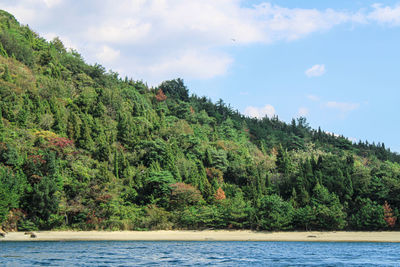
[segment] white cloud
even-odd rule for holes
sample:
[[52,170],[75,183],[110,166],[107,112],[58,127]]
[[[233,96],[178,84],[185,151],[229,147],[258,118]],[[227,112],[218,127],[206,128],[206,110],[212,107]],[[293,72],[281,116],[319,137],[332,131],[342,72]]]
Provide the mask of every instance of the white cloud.
[[276,114],[275,109],[272,105],[266,105],[263,107],[259,107],[249,106],[245,108],[244,114],[250,117],[261,119],[266,116],[270,117],[270,118],[274,116]]
[[[340,12],[330,9],[326,10],[287,8],[265,3],[244,8],[240,0],[168,0],[120,0],[116,5],[114,0],[90,0],[78,2],[71,0],[4,0],[3,8],[15,14],[21,22],[42,33],[55,32],[64,37],[60,39],[73,43],[89,62],[106,63],[106,67],[115,69],[120,66],[128,72],[123,74],[130,76],[140,75],[145,80],[156,83],[163,79],[174,78],[180,76],[202,79],[206,79],[225,74],[234,60],[231,56],[221,52],[224,47],[261,43],[269,43],[282,40],[289,41],[301,38],[318,31],[327,30],[339,24],[355,20],[352,13]],[[119,56],[111,51],[120,51]]]
[[120,51],[114,49],[108,46],[104,45],[96,55],[101,61],[107,63],[115,61],[120,55]]
[[326,72],[325,65],[323,64],[317,64],[313,66],[305,71],[306,76],[311,77],[316,77],[324,75]]
[[309,113],[309,112],[308,108],[304,107],[300,107],[298,111],[298,114],[297,115],[301,117],[304,117],[308,115]]
[[387,6],[382,6],[382,4],[375,4],[372,7],[375,9],[367,16],[369,20],[376,21],[379,23],[392,25],[393,26],[399,26],[400,24],[400,6],[399,4],[392,8],[393,7]]
[[216,75],[221,75],[225,73],[227,68],[232,61],[232,59],[228,56],[223,54],[217,55],[212,54],[207,51],[203,52],[194,50],[188,50],[165,58],[161,61],[154,64],[148,64],[145,68],[141,70],[142,67],[138,68],[137,72],[142,72],[143,75],[150,75],[153,77],[165,77],[162,79],[168,79],[171,72],[176,74],[178,77],[195,78],[205,79],[210,78]]
[[87,34],[90,39],[95,42],[105,42],[113,44],[134,44],[142,41],[146,38],[150,38],[149,36],[151,28],[151,23],[142,23],[135,19],[128,18],[121,21],[117,20],[104,22],[102,25],[94,25],[87,29]]
[[[108,68],[122,68],[127,72],[122,75],[139,78],[154,84],[162,80],[181,76],[202,79],[206,79],[225,74],[234,61],[232,56],[223,52],[228,47],[262,43],[267,44],[279,41],[290,41],[300,39],[317,32],[326,31],[339,24],[352,23],[381,22],[395,25],[400,24],[399,6],[389,7],[374,5],[369,12],[338,11],[331,9],[324,10],[300,8],[287,8],[265,2],[247,7],[243,6],[243,1],[239,0],[119,0],[117,4],[114,0],[87,0],[83,1],[65,0],[1,0],[1,8],[11,12],[24,24],[28,24],[39,33],[56,33],[65,41],[73,45],[91,63],[98,62]],[[320,65],[318,73],[323,73],[324,66]],[[120,51],[119,56],[111,51]],[[108,53],[104,47],[109,47]]]
[[42,2],[44,2],[47,7],[50,8],[54,7],[60,4],[61,4],[62,0],[42,0]]
[[56,37],[60,37],[59,38],[63,43],[65,47],[65,48],[69,49],[68,48],[77,50],[78,49],[78,45],[73,42],[68,38],[64,36],[58,35],[56,33],[50,32],[48,33],[43,33],[42,35],[46,40],[51,41]]
[[275,5],[271,5],[270,3],[263,3],[255,7],[255,12],[260,16],[258,21],[263,27],[266,39],[271,41],[282,40],[287,40],[289,41],[298,39],[308,35],[309,34],[316,32],[330,29],[336,25],[348,22],[359,22],[359,17],[357,13],[338,12],[331,9],[327,9],[322,11],[316,9],[286,8]]
[[360,104],[358,103],[352,103],[342,102],[330,101],[325,103],[325,107],[334,109],[339,110],[339,111],[344,113],[358,109],[360,106]]

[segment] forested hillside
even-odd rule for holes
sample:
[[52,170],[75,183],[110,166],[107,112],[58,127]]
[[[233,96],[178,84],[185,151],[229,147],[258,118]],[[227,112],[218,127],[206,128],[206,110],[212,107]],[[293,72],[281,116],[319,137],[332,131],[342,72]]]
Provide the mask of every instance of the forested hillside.
[[119,77],[117,73],[107,71],[100,65],[88,65],[76,51],[67,50],[59,39],[48,42],[26,26],[20,25],[12,15],[0,10],[0,223],[5,230],[66,229],[199,229],[212,228],[270,230],[335,230],[344,229],[365,230],[396,229],[400,204],[400,155],[390,152],[383,144],[353,143],[346,138],[311,129],[303,117],[286,124],[275,117],[260,120],[243,116],[221,100],[213,104],[208,98],[191,95],[181,79],[167,81],[155,88],[150,88],[143,82]]

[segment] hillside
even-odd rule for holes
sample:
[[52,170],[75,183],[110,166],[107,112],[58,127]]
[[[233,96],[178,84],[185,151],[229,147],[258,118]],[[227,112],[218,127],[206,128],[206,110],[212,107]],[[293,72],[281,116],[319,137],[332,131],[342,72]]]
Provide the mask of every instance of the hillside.
[[260,120],[243,116],[221,100],[214,104],[205,97],[191,95],[181,79],[166,81],[156,88],[150,88],[143,82],[120,78],[117,73],[107,71],[100,64],[88,65],[76,51],[68,51],[59,39],[48,42],[26,26],[20,25],[12,15],[0,10],[0,223],[5,230],[64,229],[199,229],[210,228],[276,230],[337,230],[342,229],[365,230],[393,229],[398,227],[396,220],[400,206],[400,156],[379,144],[364,142],[354,144],[346,138],[311,129],[303,117],[286,124],[275,117]]

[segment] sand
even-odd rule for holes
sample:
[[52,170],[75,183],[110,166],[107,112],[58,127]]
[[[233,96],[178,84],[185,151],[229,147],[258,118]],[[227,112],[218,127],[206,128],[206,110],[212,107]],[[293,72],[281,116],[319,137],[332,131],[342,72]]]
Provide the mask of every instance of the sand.
[[36,238],[31,238],[30,235],[23,232],[9,232],[4,237],[0,237],[0,241],[84,241],[178,241],[300,241],[323,242],[400,242],[400,232],[347,232],[343,231],[333,232],[260,232],[241,230],[237,231],[231,230],[180,231],[165,231],[160,231],[35,231]]

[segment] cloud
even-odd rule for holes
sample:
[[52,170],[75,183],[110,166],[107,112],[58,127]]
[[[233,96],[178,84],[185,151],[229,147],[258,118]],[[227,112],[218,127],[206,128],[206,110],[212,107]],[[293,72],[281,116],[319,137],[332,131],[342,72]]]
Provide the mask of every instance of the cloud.
[[325,107],[338,110],[341,112],[346,113],[357,109],[361,106],[360,105],[359,103],[351,103],[343,102],[329,101],[324,104]]
[[[167,1],[155,0],[119,0],[118,5],[112,0],[89,0],[81,2],[70,0],[4,0],[1,7],[11,12],[24,24],[28,24],[42,34],[57,33],[63,37],[61,39],[73,44],[90,63],[99,62],[109,68],[123,67],[128,73],[123,74],[130,76],[140,75],[144,79],[154,83],[183,75],[183,78],[206,79],[225,74],[234,61],[231,56],[222,52],[225,47],[262,43],[267,44],[279,41],[292,41],[316,32],[328,30],[336,25],[347,22],[356,21],[355,14],[342,11],[293,8],[287,8],[265,2],[245,8],[239,0],[171,0]],[[111,51],[119,51],[119,56]]]
[[61,4],[62,0],[43,0],[40,2],[44,2],[46,6],[50,8],[58,5]]
[[245,108],[244,114],[250,117],[261,119],[266,116],[270,117],[270,118],[274,116],[276,114],[275,109],[272,105],[266,105],[263,107],[259,107],[249,106]]
[[[313,95],[308,95],[307,98],[312,101],[315,102],[319,103],[321,109],[322,108],[326,108],[338,111],[340,112],[341,117],[345,116],[347,113],[353,111],[357,109],[361,106],[360,103],[341,102],[335,101],[324,101],[320,99],[320,97]],[[298,113],[300,117],[302,113],[306,114],[304,116],[308,114],[308,110],[305,108],[300,108]]]
[[57,34],[52,32],[50,32],[42,34],[42,38],[43,36],[46,40],[51,41],[56,37],[59,37],[62,41],[64,45],[67,49],[73,49],[77,50],[78,49],[78,45],[70,40],[69,38],[64,36],[58,35]]
[[114,49],[108,46],[104,45],[96,55],[101,61],[106,63],[115,61],[120,55],[120,51]]
[[322,11],[315,9],[288,8],[282,7],[268,3],[263,3],[255,7],[255,13],[259,15],[258,20],[259,23],[263,29],[265,40],[270,41],[283,40],[292,41],[306,36],[315,32],[328,30],[337,25],[348,22],[361,22],[358,13],[350,13],[334,11],[333,9],[327,9]]
[[[72,44],[90,64],[97,62],[109,68],[126,70],[122,75],[146,80],[151,84],[155,84],[163,80],[177,77],[199,79],[208,79],[226,74],[234,60],[233,55],[225,53],[227,47],[257,44],[269,44],[282,41],[288,42],[309,36],[311,34],[326,31],[338,25],[349,23],[358,23],[377,22],[400,26],[399,6],[389,7],[378,5],[371,6],[369,13],[358,11],[354,12],[329,9],[288,8],[266,2],[246,7],[241,0],[122,0],[115,4],[115,0],[87,0],[83,1],[65,0],[2,0],[1,8],[13,13],[21,23],[27,24],[42,35],[57,33],[63,41]],[[111,51],[119,51],[119,56]]]
[[399,4],[392,8],[393,7],[386,6],[382,6],[382,4],[375,4],[371,6],[375,9],[367,16],[369,20],[378,22],[379,23],[384,24],[388,24],[392,26],[399,26],[400,24],[400,4]]
[[305,71],[306,76],[311,77],[316,77],[324,75],[326,72],[325,65],[323,64],[317,64],[313,66]]
[[138,43],[149,37],[152,26],[150,23],[146,23],[138,21],[137,19],[126,18],[122,20],[114,20],[103,22],[103,25],[93,25],[87,29],[87,35],[90,40],[96,42],[104,42],[112,44],[133,44]]
[[308,108],[304,107],[300,107],[297,114],[299,117],[304,117],[308,115],[309,113],[309,112]]

